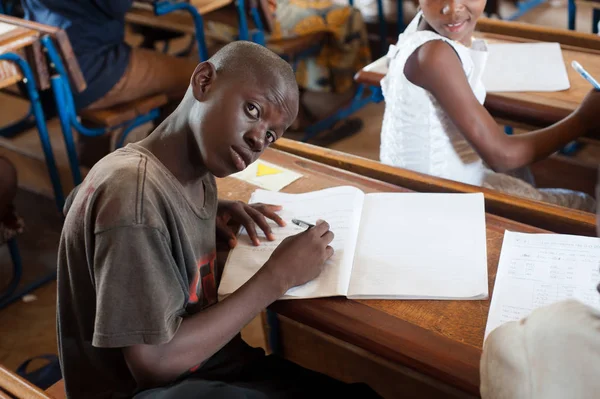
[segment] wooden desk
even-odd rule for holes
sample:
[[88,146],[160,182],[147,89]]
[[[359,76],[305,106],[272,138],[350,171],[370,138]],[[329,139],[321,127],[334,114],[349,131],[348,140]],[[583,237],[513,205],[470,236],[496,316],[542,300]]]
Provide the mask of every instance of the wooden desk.
[[[490,301],[414,301],[352,300],[336,298],[280,301],[270,307],[279,314],[357,347],[395,364],[404,366],[470,394],[477,395],[479,391],[479,362]],[[392,192],[406,192],[406,189],[341,170],[275,150],[269,149],[264,154],[263,160],[300,172],[303,177],[282,190],[283,192],[298,193],[343,185],[353,185],[367,192],[387,191]],[[488,269],[491,295],[495,278],[504,230],[535,233],[543,230],[488,214],[487,219]],[[224,178],[217,181],[220,198],[247,201],[256,187],[233,178]],[[311,351],[305,347],[297,350]]]
[[[570,66],[571,60],[577,60],[594,76],[600,76],[600,37],[594,35],[564,30],[551,29],[527,24],[492,20],[482,18],[478,23],[475,37],[486,39],[489,43],[511,43],[540,41],[557,42],[561,44],[563,55],[571,86],[569,90],[557,92],[488,93],[484,104],[492,116],[516,127],[545,127],[557,122],[567,116],[580,104],[584,97],[593,88]],[[359,71],[354,79],[358,82],[378,86],[384,75],[373,72]]]
[[[170,31],[195,35],[195,25],[192,17],[188,12],[180,11],[175,11],[165,15],[157,16],[154,12],[152,4],[156,1],[134,1],[133,6],[126,15],[126,22]],[[233,0],[190,0],[189,2],[196,7],[200,15],[205,15],[233,4]]]
[[486,212],[558,233],[596,236],[595,215],[542,202],[505,194],[498,191],[470,185],[383,164],[379,162],[345,153],[300,142],[286,139],[279,139],[273,147],[280,150],[318,162],[402,187],[419,192],[433,192],[456,193],[483,192],[485,197]]
[[[12,52],[15,53],[22,53],[29,46],[37,42],[39,36],[37,32],[29,29],[0,22],[0,54]],[[0,89],[10,86],[18,82],[23,78],[20,70],[14,63],[7,61],[0,61]]]

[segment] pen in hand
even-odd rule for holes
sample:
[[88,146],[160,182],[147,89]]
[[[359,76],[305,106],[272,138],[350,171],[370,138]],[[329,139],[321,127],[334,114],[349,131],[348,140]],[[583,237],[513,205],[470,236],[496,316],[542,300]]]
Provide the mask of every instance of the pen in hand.
[[311,224],[307,222],[297,219],[292,219],[292,222],[297,225],[301,227],[304,227],[308,229],[314,227],[314,224]]

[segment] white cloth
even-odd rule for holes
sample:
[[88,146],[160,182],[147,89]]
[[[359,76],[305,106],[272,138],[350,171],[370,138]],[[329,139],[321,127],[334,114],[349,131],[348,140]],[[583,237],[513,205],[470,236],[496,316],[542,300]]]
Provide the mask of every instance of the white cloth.
[[[379,14],[377,0],[354,0],[354,7],[358,9],[361,13],[365,22],[370,23],[375,23],[379,21]],[[394,22],[397,20],[397,10],[398,2],[391,0],[382,0],[383,12],[385,21]],[[349,0],[333,0],[334,4],[342,6],[349,6]]]
[[600,397],[600,312],[575,300],[567,300],[536,310],[528,317],[518,322],[510,322],[499,327],[490,334],[485,342],[481,362],[481,381],[480,392],[483,399],[591,399]]
[[483,104],[486,94],[482,79],[483,72],[487,61],[487,50],[484,40],[474,40],[471,49],[432,31],[417,31],[423,13],[419,11],[404,32],[400,35],[396,46],[391,45],[388,55],[390,59],[389,70],[381,84],[385,102],[385,109],[381,134],[380,161],[386,164],[465,183],[494,189],[509,194],[592,212],[595,212],[595,200],[589,195],[562,189],[537,189],[528,182],[506,174],[496,173],[487,168],[478,154],[467,141],[431,93],[409,81],[404,74],[404,68],[407,60],[418,48],[429,41],[442,40],[449,44],[457,53],[470,86],[479,102]]
[[391,46],[388,55],[390,62],[388,73],[381,83],[386,104],[383,121],[381,137],[380,159],[383,163],[479,186],[483,182],[485,170],[481,159],[443,110],[437,101],[428,91],[411,83],[404,74],[404,67],[407,60],[414,51],[427,42],[434,40],[442,40],[451,45],[458,55],[470,85],[479,101],[483,103],[486,94],[481,78],[486,60],[485,43],[477,40],[473,47],[484,51],[474,50],[431,31],[416,31],[422,14],[420,11],[399,38],[396,46]]

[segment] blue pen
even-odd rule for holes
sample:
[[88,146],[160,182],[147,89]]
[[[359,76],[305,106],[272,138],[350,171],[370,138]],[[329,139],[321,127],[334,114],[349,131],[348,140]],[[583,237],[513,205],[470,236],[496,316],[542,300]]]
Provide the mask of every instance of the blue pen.
[[600,85],[583,67],[576,61],[572,61],[571,65],[579,74],[594,86],[595,89],[600,90]]

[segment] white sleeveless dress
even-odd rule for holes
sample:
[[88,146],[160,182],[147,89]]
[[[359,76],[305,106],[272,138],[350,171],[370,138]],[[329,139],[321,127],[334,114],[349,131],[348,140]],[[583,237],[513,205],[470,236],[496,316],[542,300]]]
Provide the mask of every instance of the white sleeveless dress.
[[381,134],[380,161],[386,164],[465,183],[494,189],[510,194],[548,202],[563,206],[595,212],[595,200],[589,195],[562,189],[538,189],[523,180],[506,174],[496,173],[489,169],[442,108],[435,98],[426,90],[411,83],[404,74],[404,67],[408,58],[422,45],[433,40],[442,40],[452,46],[460,60],[469,83],[477,99],[483,104],[486,94],[482,81],[482,76],[487,58],[487,49],[484,40],[474,40],[471,49],[465,46],[431,31],[417,31],[422,14],[420,11],[406,29],[399,37],[397,45],[391,45],[388,54],[390,60],[389,71],[381,83],[385,102],[385,109]]

